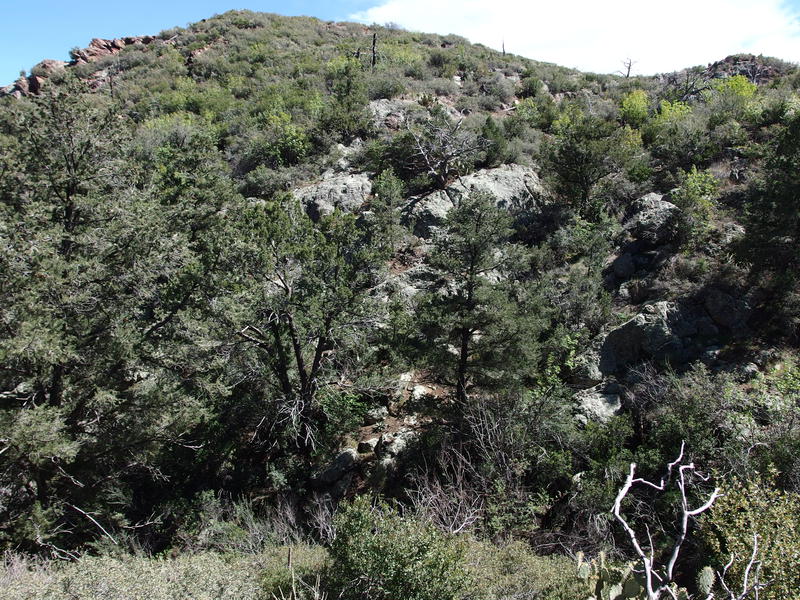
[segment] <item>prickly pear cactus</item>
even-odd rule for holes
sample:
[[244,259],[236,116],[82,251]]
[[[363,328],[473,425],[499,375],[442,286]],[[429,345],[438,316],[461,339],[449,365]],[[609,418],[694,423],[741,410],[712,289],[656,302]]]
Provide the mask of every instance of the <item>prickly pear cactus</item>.
[[710,594],[716,580],[715,574],[712,568],[708,566],[706,566],[698,573],[697,584],[698,591],[701,595],[706,596]]
[[583,554],[579,552],[577,571],[578,577],[586,583],[591,595],[588,600],[633,600],[646,598],[646,594],[642,584],[633,570],[633,563],[618,565],[613,565],[607,562],[605,554],[601,553],[595,560],[585,561]]

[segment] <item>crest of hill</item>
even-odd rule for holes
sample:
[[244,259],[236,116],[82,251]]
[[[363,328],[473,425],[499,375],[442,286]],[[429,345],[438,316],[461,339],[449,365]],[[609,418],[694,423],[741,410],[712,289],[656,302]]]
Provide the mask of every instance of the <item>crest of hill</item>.
[[[155,79],[159,71],[168,76],[186,75],[199,82],[211,80],[227,82],[238,76],[256,85],[260,81],[293,78],[318,72],[322,63],[342,54],[348,54],[371,63],[373,35],[377,35],[374,61],[393,66],[398,75],[417,82],[433,78],[451,80],[455,74],[466,80],[482,71],[499,72],[511,77],[514,84],[534,75],[545,84],[551,93],[573,93],[584,89],[597,94],[627,78],[617,75],[592,74],[496,51],[454,35],[440,35],[405,31],[391,24],[384,26],[322,21],[311,17],[291,17],[247,11],[230,11],[182,28],[173,28],[152,36],[131,36],[112,39],[94,38],[86,48],[72,48],[69,62],[45,59],[16,81],[0,89],[0,96],[21,96],[39,93],[44,80],[65,70],[72,71],[96,89],[129,77]],[[704,80],[744,75],[761,85],[795,71],[796,65],[774,58],[750,55],[733,55],[704,67],[694,67],[654,77],[631,77],[637,81],[674,82],[691,76]],[[451,84],[438,81],[439,88],[452,88]]]

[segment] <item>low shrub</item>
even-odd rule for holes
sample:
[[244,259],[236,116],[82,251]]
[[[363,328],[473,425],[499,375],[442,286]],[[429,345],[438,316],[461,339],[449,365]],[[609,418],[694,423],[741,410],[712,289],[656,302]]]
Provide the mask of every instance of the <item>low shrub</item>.
[[406,600],[453,600],[468,588],[469,580],[464,561],[465,547],[464,543],[415,518],[403,515],[386,503],[372,504],[368,497],[362,497],[342,509],[335,519],[336,537],[330,548],[331,563],[327,575],[328,587],[332,596],[346,600],[386,600],[402,598]]

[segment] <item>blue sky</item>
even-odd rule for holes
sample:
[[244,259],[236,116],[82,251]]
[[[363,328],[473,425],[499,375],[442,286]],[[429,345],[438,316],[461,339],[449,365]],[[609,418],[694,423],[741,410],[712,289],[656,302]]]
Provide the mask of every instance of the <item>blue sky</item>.
[[67,59],[68,51],[74,46],[85,47],[93,37],[113,38],[128,35],[155,34],[164,29],[187,24],[231,9],[242,8],[291,15],[311,15],[327,20],[360,20],[367,23],[395,21],[409,29],[445,33],[456,33],[498,49],[504,43],[509,51],[529,57],[598,72],[614,72],[627,57],[634,60],[634,71],[645,74],[672,70],[716,60],[732,53],[750,51],[800,62],[800,0],[672,0],[668,2],[643,3],[639,0],[465,0],[345,0],[337,2],[306,0],[291,1],[251,0],[246,6],[224,0],[134,0],[129,2],[44,0],[0,0],[3,25],[0,37],[0,86],[15,80],[20,70],[28,70],[43,58]]

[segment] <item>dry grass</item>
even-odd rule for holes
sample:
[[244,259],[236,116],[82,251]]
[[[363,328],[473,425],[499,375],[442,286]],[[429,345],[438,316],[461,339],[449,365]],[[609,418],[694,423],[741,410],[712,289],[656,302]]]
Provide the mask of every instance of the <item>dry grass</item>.
[[[274,585],[278,581],[291,581],[281,573],[287,573],[287,547],[278,547],[256,555],[221,554],[210,552],[179,556],[175,559],[138,557],[84,557],[72,563],[41,562],[12,555],[6,556],[3,570],[0,576],[0,589],[4,600],[259,600],[272,600],[272,593],[281,593],[280,586]],[[321,567],[326,552],[320,547],[298,546],[293,548],[293,562],[297,568],[309,569]]]

